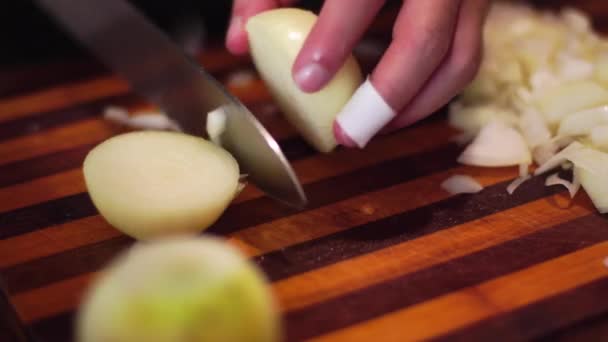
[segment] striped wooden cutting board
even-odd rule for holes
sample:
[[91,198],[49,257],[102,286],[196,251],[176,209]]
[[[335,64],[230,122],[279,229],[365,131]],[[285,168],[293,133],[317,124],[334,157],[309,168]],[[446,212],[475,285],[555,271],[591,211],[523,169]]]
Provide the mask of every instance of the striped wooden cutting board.
[[[545,187],[543,177],[527,182],[511,197],[504,188],[519,172],[514,168],[484,169],[458,165],[455,160],[461,149],[450,141],[455,132],[447,126],[441,114],[395,134],[377,139],[364,151],[339,149],[328,155],[317,154],[301,140],[273,108],[263,82],[256,80],[245,88],[231,88],[260,118],[278,140],[301,178],[312,204],[300,212],[283,207],[249,186],[209,232],[223,236],[247,253],[268,276],[283,311],[287,340],[367,341],[372,340],[565,340],[580,338],[587,340],[608,340],[608,269],[602,261],[608,256],[608,220],[597,213],[583,191],[571,202],[562,187]],[[0,275],[5,284],[5,298],[0,297],[0,340],[23,333],[44,341],[70,341],[75,310],[81,295],[98,269],[134,242],[111,227],[98,215],[86,193],[80,167],[87,152],[98,143],[122,130],[101,119],[102,108],[111,104],[143,109],[147,105],[129,91],[127,84],[114,76],[89,75],[64,81],[24,76],[21,87],[0,99]],[[234,58],[220,48],[207,51],[199,61],[224,81],[231,71],[253,68],[246,58]],[[451,196],[440,189],[439,182],[454,174],[471,174],[487,188],[476,195]],[[605,1],[579,2],[599,15],[608,13]],[[64,65],[51,65],[48,70],[70,70]],[[8,313],[14,310],[19,321],[12,321]]]

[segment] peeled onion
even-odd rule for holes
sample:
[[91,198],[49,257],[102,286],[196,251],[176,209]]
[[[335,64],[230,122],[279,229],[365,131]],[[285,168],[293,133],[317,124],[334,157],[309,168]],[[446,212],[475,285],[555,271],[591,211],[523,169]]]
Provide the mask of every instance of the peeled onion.
[[150,239],[177,234],[196,234],[206,229],[218,219],[239,191],[239,167],[236,161],[227,151],[204,139],[176,132],[154,131],[138,131],[115,136],[103,142],[91,150],[85,159],[83,168],[85,181],[90,197],[100,213],[112,226],[126,234],[138,239]]
[[292,76],[292,68],[296,57],[309,33],[317,19],[316,15],[310,11],[294,8],[281,8],[272,10],[264,11],[248,19],[246,26],[252,59],[257,70],[267,86],[277,104],[281,109],[287,119],[311,145],[321,152],[328,152],[334,149],[337,145],[333,132],[333,122],[340,111],[363,82],[363,77],[358,63],[351,54],[343,65],[328,84],[319,91],[312,93],[305,93],[298,88]]
[[241,253],[229,244],[216,238],[206,237],[184,237],[180,236],[146,243],[138,243],[114,259],[95,279],[86,292],[79,308],[76,323],[76,339],[81,342],[125,342],[146,341],[163,342],[244,341],[277,342],[281,340],[282,330],[278,308],[264,274]]

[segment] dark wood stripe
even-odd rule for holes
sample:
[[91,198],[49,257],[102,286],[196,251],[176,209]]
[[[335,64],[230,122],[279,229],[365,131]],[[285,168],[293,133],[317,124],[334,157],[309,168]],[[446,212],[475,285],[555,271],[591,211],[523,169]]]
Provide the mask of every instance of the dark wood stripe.
[[[255,260],[273,281],[279,280],[314,269],[371,252],[455,226],[524,204],[555,193],[562,192],[563,188],[555,187],[548,188],[544,186],[544,177],[536,177],[521,186],[520,190],[511,195],[506,192],[505,187],[510,181],[504,182],[488,187],[473,196],[467,195],[453,196],[441,201],[409,211],[365,224],[318,239],[298,244],[282,250],[259,256]],[[406,201],[411,194],[403,194],[403,200]]]
[[[4,239],[34,231],[41,228],[60,224],[93,215],[98,213],[87,193],[77,194],[6,212],[0,214],[0,224],[3,228],[0,232],[0,239]],[[288,159],[292,161],[305,158],[316,153],[307,143],[298,137],[284,140],[280,145]],[[80,167],[89,150],[92,146],[88,146],[68,152],[67,158],[58,157],[62,162],[58,165],[48,164],[55,166],[57,172],[66,167],[71,168]],[[18,166],[26,170],[31,161]],[[38,171],[46,172],[44,168],[34,169],[33,175]],[[276,202],[267,200],[269,206],[276,206]],[[16,174],[12,180],[25,178]],[[47,165],[37,163],[33,162],[33,165]],[[11,180],[9,175],[6,179]],[[31,172],[28,176],[32,176]]]
[[29,181],[33,179],[48,176],[69,170],[81,167],[84,160],[87,154],[98,142],[89,144],[77,146],[73,148],[56,152],[38,157],[18,161],[2,165],[0,165],[0,188],[10,186]]
[[[536,339],[537,342],[558,342],[581,341],[600,341],[608,339],[608,312],[577,323],[554,332],[546,336]],[[596,294],[597,298],[601,296],[606,297],[606,289],[602,294]]]
[[[539,339],[539,341],[554,341],[563,332],[557,332],[563,327],[580,324],[586,318],[601,316],[608,314],[608,278],[602,278],[574,289],[529,305],[519,309],[484,320],[436,339],[436,341],[487,341],[491,340],[512,341]],[[604,326],[606,332],[608,333],[608,326]],[[547,336],[547,332],[556,332]],[[589,323],[584,324],[580,327],[588,326]],[[591,229],[588,225],[585,229]],[[608,334],[603,337],[608,338]]]
[[31,337],[29,335],[27,330],[24,326],[19,318],[6,293],[5,286],[1,277],[0,280],[0,341],[7,342],[26,342],[31,341]]
[[[39,132],[43,130],[75,122],[100,115],[102,111],[106,106],[111,105],[125,106],[135,104],[144,103],[144,100],[136,94],[130,92],[114,96],[104,97],[66,108],[35,114],[0,123],[0,142],[9,139],[25,135]],[[242,65],[252,66],[250,62],[244,63],[242,62],[236,65],[229,65],[212,71],[212,75],[219,79],[224,78],[231,72],[235,66]]]
[[90,118],[101,117],[104,108],[109,105],[128,106],[143,102],[139,98],[130,94],[100,99],[80,105],[74,106],[70,108],[41,113],[13,120],[0,124],[0,142],[20,136],[30,134],[34,134],[43,130]]
[[[318,181],[304,186],[311,200],[310,206],[304,210],[310,210],[367,192],[375,190],[422,176],[447,169],[456,165],[455,158],[459,149],[453,145],[448,145],[429,152],[405,157],[353,171],[347,174]],[[107,250],[113,250],[115,254],[120,251],[127,239],[121,236],[112,239],[74,249],[21,264],[2,270],[2,273],[6,278],[11,293],[21,292],[49,284],[60,280],[96,270],[108,261]],[[267,222],[296,213],[295,210],[278,204],[268,197],[261,197],[231,206],[217,223],[206,232],[224,235],[251,226]],[[39,228],[66,221],[61,214],[53,216],[54,221],[47,220],[44,216],[53,214],[44,214],[34,208],[26,215],[30,219],[17,226],[19,217],[13,218],[13,225],[5,224],[2,231],[4,237],[13,236]],[[74,258],[80,258],[81,255],[87,255],[87,263],[80,264],[72,262]],[[61,208],[69,208],[71,202]],[[361,185],[355,188],[352,184]],[[425,159],[427,163],[420,163]],[[80,201],[87,200],[82,197]],[[70,219],[77,218],[73,215]],[[82,213],[87,214],[83,209]]]
[[77,194],[10,211],[5,213],[0,214],[0,239],[4,239],[27,233],[44,227],[61,224],[70,221],[97,214],[96,209],[87,193]]
[[0,79],[0,96],[5,98],[20,95],[63,84],[100,76],[108,71],[100,64],[89,60],[76,59],[74,60],[50,63],[43,65],[26,64],[11,68],[14,70],[1,70]]
[[[302,340],[343,328],[455,291],[501,276],[505,275],[541,262],[608,240],[608,230],[595,228],[605,224],[605,219],[597,215],[590,215],[551,228],[474,253],[416,272],[399,277],[311,306],[287,313],[285,318],[287,329],[288,340]],[[367,240],[376,239],[373,235],[367,235]],[[376,232],[383,230],[383,226],[378,226]],[[414,225],[400,225],[404,227],[414,227]]]
[[53,317],[35,322],[28,326],[33,336],[37,337],[37,341],[46,342],[62,342],[75,341],[74,336],[74,326],[75,312],[71,311],[71,312],[64,313]]

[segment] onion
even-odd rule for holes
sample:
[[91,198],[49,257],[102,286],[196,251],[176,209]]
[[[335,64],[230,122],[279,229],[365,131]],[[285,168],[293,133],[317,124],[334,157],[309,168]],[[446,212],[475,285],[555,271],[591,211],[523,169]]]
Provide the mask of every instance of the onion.
[[608,125],[603,125],[592,128],[589,136],[591,144],[595,147],[604,151],[608,151]]
[[116,106],[109,106],[104,111],[104,118],[109,121],[134,129],[151,130],[156,130],[181,131],[181,127],[174,121],[167,117],[164,113],[156,111],[142,111],[133,113],[133,115],[129,115],[128,109]]
[[454,195],[456,194],[469,193],[476,193],[483,190],[483,186],[470,176],[462,175],[453,175],[441,183],[441,187],[448,192]]
[[513,181],[507,186],[506,190],[509,194],[513,194],[514,191],[522,184],[526,181],[530,179],[531,179],[531,175],[527,175],[525,176],[521,176],[517,178]]
[[530,164],[532,161],[531,154],[524,139],[518,131],[499,121],[492,121],[484,126],[474,140],[463,152],[458,159],[460,163],[477,166],[496,167],[509,166],[523,164]]
[[545,185],[548,186],[559,185],[563,185],[569,192],[571,198],[573,198],[578,191],[580,187],[580,182],[579,182],[577,177],[574,177],[573,181],[571,182],[570,182],[559,177],[558,173],[555,173],[546,178]]
[[601,125],[608,125],[608,105],[603,105],[601,106],[573,113],[566,116],[563,119],[560,123],[558,132],[557,133],[558,136],[577,136],[588,135],[594,127]]
[[226,114],[223,107],[220,107],[208,113],[207,117],[206,126],[206,130],[210,140],[217,145],[221,146],[221,135],[224,131],[226,126]]

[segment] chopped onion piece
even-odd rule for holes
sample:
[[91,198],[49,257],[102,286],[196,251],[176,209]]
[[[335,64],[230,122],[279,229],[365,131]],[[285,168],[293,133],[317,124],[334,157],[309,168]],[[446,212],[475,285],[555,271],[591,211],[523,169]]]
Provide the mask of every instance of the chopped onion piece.
[[104,118],[109,121],[135,129],[150,130],[158,130],[181,131],[181,127],[174,121],[168,118],[164,113],[155,111],[147,112],[142,111],[136,112],[131,116],[125,108],[114,106],[109,106],[104,111]]
[[603,214],[608,213],[608,178],[606,174],[602,175],[598,175],[575,164],[574,173],[579,180],[582,186],[592,201],[598,212]]
[[546,163],[550,159],[562,148],[567,146],[575,140],[569,137],[555,137],[548,141],[540,145],[533,149],[533,153],[534,159],[537,164],[542,165]]
[[441,187],[448,192],[452,194],[472,193],[476,193],[483,190],[483,186],[470,176],[462,175],[453,175],[441,183]]
[[254,72],[250,70],[238,70],[231,73],[228,77],[226,83],[228,87],[235,88],[246,88],[257,78]]
[[160,112],[141,112],[135,114],[131,116],[127,125],[135,129],[156,130],[182,131],[178,124],[174,121],[170,119],[164,114]]
[[608,268],[608,257],[606,257],[603,261],[604,266]]
[[529,147],[533,148],[547,142],[551,139],[551,133],[546,123],[543,119],[542,115],[535,110],[531,109],[522,111],[519,123],[519,128]]
[[104,117],[106,120],[114,122],[119,124],[126,125],[129,121],[129,112],[125,108],[116,106],[109,106],[105,108],[104,113]]
[[524,177],[528,175],[529,175],[529,164],[520,164],[519,167],[519,175],[520,177]]
[[492,121],[484,126],[473,141],[463,152],[458,159],[460,163],[477,166],[496,167],[510,166],[522,164],[530,164],[532,160],[531,154],[524,139],[516,129],[498,121]]
[[[602,125],[608,125],[608,105],[603,105],[598,107],[593,108],[573,113],[566,116],[561,120],[557,134],[560,136],[580,136],[589,134],[593,128]],[[608,97],[605,102],[608,103]]]
[[522,184],[526,181],[532,178],[532,176],[528,174],[529,175],[521,176],[519,177],[514,180],[507,186],[506,190],[510,195],[513,194],[516,189]]
[[578,142],[573,142],[565,148],[553,156],[535,170],[534,175],[539,175],[548,171],[556,168],[568,160],[572,161],[571,158],[579,151],[580,151],[586,147]]
[[535,97],[535,101],[548,121],[550,125],[557,125],[563,117],[569,113],[591,108],[605,104],[608,99],[608,91],[595,82],[586,80],[580,81],[573,81],[561,83],[558,85],[544,90]]
[[565,187],[569,192],[571,199],[575,196],[578,191],[580,187],[580,183],[577,177],[574,177],[572,183],[566,180],[559,177],[558,173],[554,173],[548,177],[545,182],[545,186],[561,185]]
[[226,115],[225,111],[223,107],[219,107],[214,110],[208,113],[206,123],[206,130],[210,140],[217,145],[221,145],[221,136],[225,129],[226,125]]
[[601,126],[594,127],[591,131],[589,136],[591,144],[595,147],[603,150],[608,152],[608,125],[603,125]]

